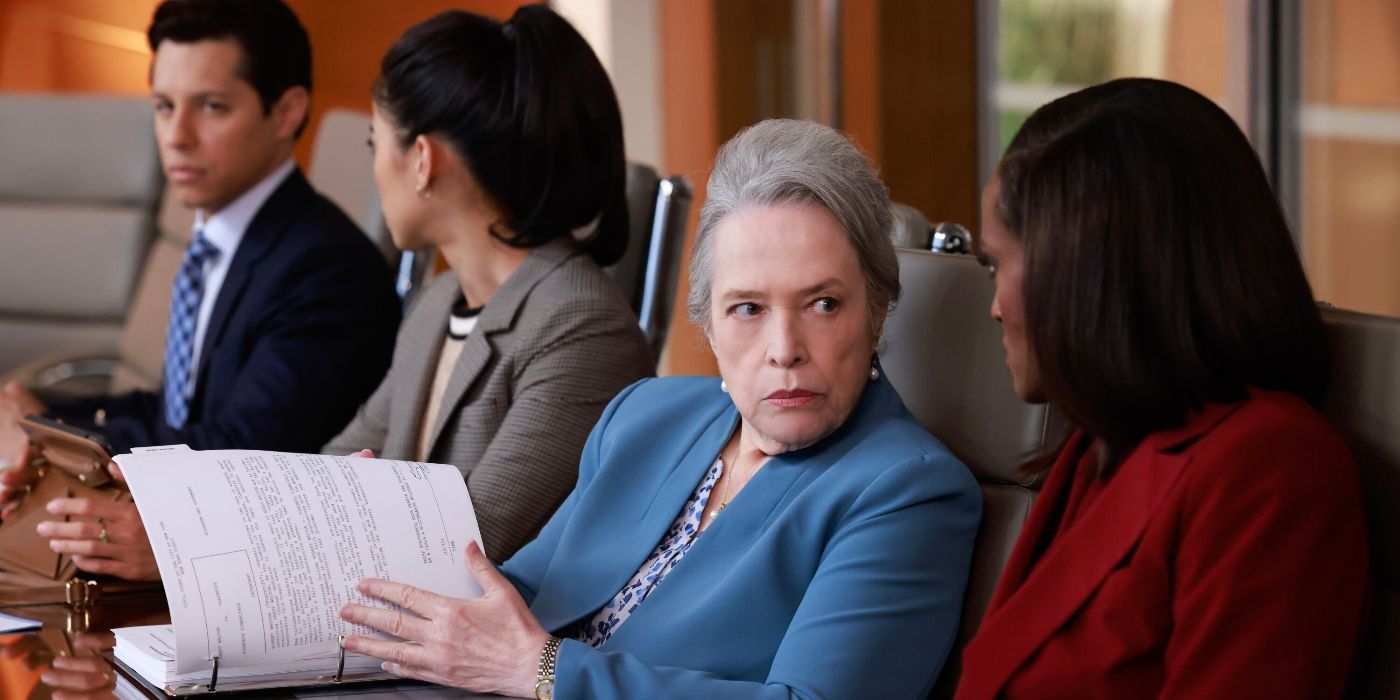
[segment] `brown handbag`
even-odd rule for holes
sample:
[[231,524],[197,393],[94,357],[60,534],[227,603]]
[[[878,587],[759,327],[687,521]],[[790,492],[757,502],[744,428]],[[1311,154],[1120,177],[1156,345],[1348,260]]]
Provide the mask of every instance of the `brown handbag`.
[[[111,478],[106,466],[111,457],[100,435],[81,431],[30,415],[19,423],[31,440],[33,465],[38,471],[38,476],[13,512],[0,525],[0,572],[12,576],[0,576],[0,589],[11,583],[23,588],[26,579],[33,578],[35,584],[61,583],[73,578],[77,568],[68,555],[54,552],[46,539],[36,533],[38,523],[56,518],[46,510],[47,503],[56,498],[87,498],[115,501],[131,501],[131,496],[125,485]],[[67,516],[68,520],[97,520],[80,516]]]

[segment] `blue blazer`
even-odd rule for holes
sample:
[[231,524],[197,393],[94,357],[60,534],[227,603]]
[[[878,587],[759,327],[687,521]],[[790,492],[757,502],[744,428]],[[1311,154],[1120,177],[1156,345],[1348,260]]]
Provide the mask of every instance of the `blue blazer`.
[[95,409],[104,408],[108,417],[103,431],[118,453],[144,445],[184,443],[195,449],[236,448],[315,452],[345,426],[384,376],[390,363],[400,312],[389,267],[373,244],[338,207],[313,189],[298,169],[292,171],[253,217],[236,252],[214,305],[201,352],[188,421],[180,431],[164,421],[164,396],[159,391],[49,404],[52,412],[69,422],[90,426]]
[[[599,650],[566,638],[556,662],[556,698],[923,698],[929,691],[955,637],[981,506],[979,489],[967,469],[915,422],[887,380],[870,383],[846,424],[816,445],[772,458],[707,529],[681,562]],[[608,407],[584,447],[577,486],[541,533],[502,566],[544,628],[566,633],[611,600],[655,547],[739,423],[738,410],[713,378],[681,377],[640,381],[621,393]]]

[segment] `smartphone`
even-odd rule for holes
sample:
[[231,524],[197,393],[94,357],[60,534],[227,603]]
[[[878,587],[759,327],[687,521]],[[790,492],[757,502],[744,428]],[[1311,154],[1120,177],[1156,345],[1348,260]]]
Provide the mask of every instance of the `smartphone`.
[[113,450],[103,434],[62,423],[36,415],[28,415],[19,421],[19,425],[29,437],[31,443],[45,462],[62,469],[89,486],[100,486],[112,480],[106,466],[112,459]]

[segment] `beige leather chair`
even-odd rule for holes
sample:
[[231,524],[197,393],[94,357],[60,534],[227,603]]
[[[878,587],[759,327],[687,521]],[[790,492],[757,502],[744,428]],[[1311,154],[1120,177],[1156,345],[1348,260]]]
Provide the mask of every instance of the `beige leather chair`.
[[1326,308],[1322,313],[1332,344],[1332,383],[1325,412],[1347,437],[1360,468],[1366,500],[1375,587],[1367,637],[1360,646],[1350,697],[1372,700],[1400,698],[1400,513],[1395,505],[1400,502],[1400,320]]
[[[114,351],[89,344],[82,350],[47,354],[16,369],[11,377],[41,392],[84,394],[117,393],[135,389],[151,390],[161,385],[166,329],[173,281],[190,238],[195,213],[167,194],[160,205],[156,241],[151,245],[129,310]],[[348,110],[330,110],[322,119],[313,148],[313,161],[307,176],[313,186],[341,207],[371,238],[391,263],[398,257],[384,223],[372,173],[372,157],[364,143],[368,133],[369,116]],[[143,134],[151,134],[149,104],[141,99]]]
[[154,235],[154,217],[161,184],[148,99],[26,94],[0,94],[0,229],[0,377],[28,360],[73,346],[115,349],[146,251]]
[[675,175],[662,180],[652,167],[638,163],[629,163],[627,169],[626,195],[629,211],[629,238],[627,247],[621,259],[606,269],[626,295],[655,354],[659,356],[669,329],[680,270],[681,249],[684,243],[692,197],[690,185],[684,178]]
[[137,389],[152,390],[161,383],[166,329],[173,281],[191,236],[193,212],[176,201],[172,193],[167,190],[160,209],[157,227],[158,235],[150,247],[131,304],[114,351],[90,347],[80,350],[51,353],[22,365],[11,373],[12,378],[42,394],[50,393],[82,395],[123,392]]
[[902,289],[901,300],[886,322],[879,355],[885,372],[915,417],[972,470],[982,487],[983,511],[957,644],[951,652],[933,697],[950,697],[959,669],[959,651],[979,625],[993,590],[1036,495],[1037,483],[1018,474],[1019,467],[1038,452],[1054,447],[1061,430],[1059,419],[1046,406],[1025,404],[1016,397],[1004,361],[1000,325],[988,315],[994,289],[984,269],[971,256],[898,249]]
[[307,178],[317,190],[338,205],[369,237],[381,251],[390,264],[398,264],[399,252],[395,247],[383,217],[381,204],[373,178],[373,155],[367,146],[371,118],[367,113],[344,109],[330,109],[323,115],[318,125]]

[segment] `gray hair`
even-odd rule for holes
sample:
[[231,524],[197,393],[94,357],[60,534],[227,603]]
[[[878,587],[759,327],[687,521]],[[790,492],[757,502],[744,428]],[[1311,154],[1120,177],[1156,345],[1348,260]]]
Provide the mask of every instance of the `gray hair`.
[[840,131],[812,122],[787,119],[770,119],[746,128],[720,148],[707,185],[706,200],[702,208],[689,269],[690,290],[687,302],[689,321],[709,332],[714,261],[711,239],[722,219],[746,207],[786,204],[818,204],[827,210],[842,227],[856,252],[866,283],[872,325],[885,316],[900,294],[897,258],[889,238],[892,222],[888,192],[865,156]]

